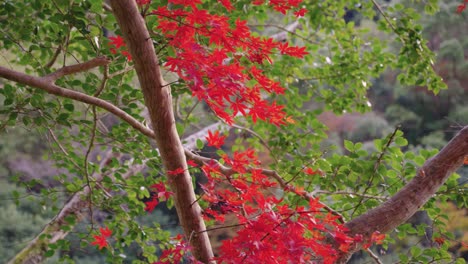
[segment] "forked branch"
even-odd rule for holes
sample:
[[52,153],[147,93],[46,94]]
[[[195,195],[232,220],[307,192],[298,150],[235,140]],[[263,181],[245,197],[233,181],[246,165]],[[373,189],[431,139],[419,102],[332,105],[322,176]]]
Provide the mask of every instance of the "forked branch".
[[[468,126],[465,126],[440,152],[433,157],[427,160],[424,165],[420,168],[416,176],[397,193],[384,203],[360,216],[353,219],[346,224],[352,235],[360,234],[365,237],[369,237],[375,232],[386,233],[391,231],[402,224],[421,208],[436,192],[444,183],[451,174],[464,164],[464,160],[468,157]],[[362,244],[356,244],[354,248],[347,253],[343,253],[338,263],[346,263],[354,252],[362,249]]]

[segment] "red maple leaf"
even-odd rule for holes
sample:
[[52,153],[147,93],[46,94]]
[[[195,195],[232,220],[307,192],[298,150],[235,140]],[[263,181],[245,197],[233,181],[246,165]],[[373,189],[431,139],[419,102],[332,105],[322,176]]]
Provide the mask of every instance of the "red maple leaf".
[[120,52],[122,53],[121,54],[126,57],[128,61],[132,61],[132,57],[130,53],[128,51],[124,50]]
[[97,245],[100,251],[103,248],[108,246],[107,238],[111,236],[112,235],[112,231],[107,227],[103,228],[101,226],[100,231],[100,235],[93,235],[94,239],[95,240],[91,242],[91,245]]
[[208,143],[208,146],[214,146],[214,147],[219,149],[224,143],[226,136],[221,136],[219,135],[219,131],[215,131],[213,134],[210,129],[208,132],[208,137],[207,135],[206,139]]
[[[162,253],[157,262],[153,262],[153,264],[164,264],[181,263],[182,260],[186,252],[190,250],[191,248],[189,244],[185,241],[183,239],[181,235],[180,234],[178,235],[172,239],[170,247],[162,251]],[[193,256],[187,256],[187,260],[191,263],[199,263],[199,262],[195,260]]]
[[101,235],[104,237],[110,237],[112,235],[112,231],[107,227],[103,228],[101,226],[100,231]]
[[371,237],[371,241],[377,244],[382,244],[384,239],[385,239],[386,234],[385,236],[385,234],[381,234],[381,233],[377,231],[373,233]]
[[157,191],[157,197],[160,198],[164,197],[167,200],[173,193],[169,191],[167,191],[166,186],[161,182],[162,183],[157,183],[152,185],[150,188],[156,191]]
[[231,0],[217,0],[229,11],[233,10],[233,7],[230,1]]
[[307,9],[303,8],[302,8],[299,10],[294,12],[294,15],[297,17],[302,17],[307,13]]
[[198,167],[198,164],[193,160],[187,160],[187,164],[192,167]]
[[288,55],[293,57],[302,58],[309,53],[305,51],[305,47],[301,47],[289,46],[289,43],[285,42],[287,43],[284,43],[279,45],[280,53],[283,54]]
[[151,200],[145,202],[145,206],[144,210],[148,212],[152,212],[156,207],[159,203],[159,199],[158,201],[157,197],[152,197],[152,199],[149,199]]
[[303,170],[304,173],[308,175],[312,175],[317,174],[317,170],[316,172],[313,168],[307,167],[306,166]]
[[123,38],[121,36],[117,35],[114,37],[109,37],[110,41],[111,39],[110,45],[111,45],[118,49],[122,47],[125,47],[126,45]]
[[98,235],[94,235],[94,241],[90,244],[93,245],[97,245],[100,251],[103,248],[108,246],[108,244],[106,238],[102,236]]
[[177,175],[182,174],[184,173],[185,169],[181,168],[178,168],[174,170],[169,170],[166,172],[170,175],[174,175],[173,176]]

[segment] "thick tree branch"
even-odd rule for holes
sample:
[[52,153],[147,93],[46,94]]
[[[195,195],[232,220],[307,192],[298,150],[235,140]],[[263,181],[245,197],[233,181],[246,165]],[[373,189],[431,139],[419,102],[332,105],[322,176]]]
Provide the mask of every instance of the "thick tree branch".
[[[67,74],[79,72],[85,69],[90,69],[90,65],[102,65],[95,61],[89,64],[85,63],[85,66],[81,66],[84,64],[80,64],[69,66],[70,68],[54,75],[49,75],[45,77],[36,77],[19,72],[0,66],[0,77],[22,84],[35,88],[38,88],[43,90],[50,94],[56,95],[62,97],[68,98],[88,104],[93,105],[106,110],[120,118],[126,122],[134,128],[138,130],[147,136],[154,138],[154,133],[130,115],[114,105],[104,100],[76,91],[63,88],[54,84],[55,78],[49,76],[63,76],[65,71]],[[98,62],[102,63],[101,58]]]
[[[165,170],[170,171],[182,168],[187,169],[187,165],[182,144],[176,130],[170,86],[163,80],[162,74],[150,35],[134,0],[111,0],[111,6],[127,45],[134,61],[135,69],[139,80],[155,135],[155,139]],[[207,232],[199,232],[206,229],[202,216],[200,207],[196,200],[192,179],[189,173],[186,169],[184,172],[176,176],[169,176],[168,181],[174,194],[175,206],[182,226],[186,236],[190,241],[195,258],[207,264],[214,257]]]
[[[465,126],[437,155],[427,160],[423,166],[419,169],[418,173],[411,181],[392,197],[381,205],[371,210],[364,214],[353,219],[346,224],[350,231],[351,235],[360,234],[368,238],[375,232],[386,233],[393,230],[408,219],[431,198],[453,172],[463,165],[464,160],[468,155],[468,126]],[[341,256],[339,263],[346,263],[354,252],[362,249],[362,244],[357,244],[353,249]]]

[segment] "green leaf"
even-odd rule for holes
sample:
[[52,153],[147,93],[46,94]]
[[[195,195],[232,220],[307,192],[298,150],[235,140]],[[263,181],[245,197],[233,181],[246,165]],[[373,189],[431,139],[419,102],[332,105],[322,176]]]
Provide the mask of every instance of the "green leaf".
[[423,166],[425,162],[425,158],[424,158],[421,156],[416,156],[414,159],[414,163],[415,161],[416,165],[421,166]]
[[398,138],[395,138],[395,142],[398,146],[402,147],[400,146],[404,146],[408,145],[408,141],[404,138],[400,137],[396,137]]
[[200,148],[200,150],[204,148],[204,143],[201,139],[197,139],[196,141],[196,145],[199,150]]
[[374,144],[375,146],[377,151],[381,152],[383,149],[383,143],[382,139],[376,139],[374,140]]
[[418,246],[415,246],[411,247],[410,251],[412,256],[415,257],[420,255],[422,251],[421,248],[418,247]]
[[64,104],[64,107],[67,111],[72,112],[73,112],[75,108],[74,109],[74,105],[71,103],[66,103],[68,104]]
[[346,149],[351,152],[354,152],[354,146],[353,142],[346,140],[344,142],[345,149]]
[[55,251],[51,249],[50,249],[46,251],[44,255],[46,257],[52,257],[54,255]]

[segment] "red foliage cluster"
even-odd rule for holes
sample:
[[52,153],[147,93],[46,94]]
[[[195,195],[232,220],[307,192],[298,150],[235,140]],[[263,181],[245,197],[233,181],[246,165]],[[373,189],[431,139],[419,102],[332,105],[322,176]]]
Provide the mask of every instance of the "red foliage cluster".
[[[333,263],[336,259],[337,253],[331,244],[326,242],[326,237],[334,238],[340,246],[339,250],[346,251],[355,240],[347,235],[345,227],[337,222],[337,216],[322,211],[323,205],[316,199],[309,200],[308,206],[292,206],[273,196],[266,196],[265,191],[269,188],[274,187],[278,188],[277,183],[272,181],[259,170],[252,170],[250,166],[258,166],[257,158],[252,150],[241,152],[234,152],[233,157],[222,156],[223,162],[234,170],[235,176],[223,176],[216,163],[202,165],[202,169],[209,181],[202,186],[204,193],[203,198],[211,205],[203,211],[206,218],[224,222],[225,215],[229,213],[237,217],[237,222],[241,228],[233,239],[223,241],[219,256],[216,260],[222,263],[308,263],[314,259],[321,258],[327,263]],[[229,186],[220,193],[214,186]]]
[[[231,124],[235,115],[240,114],[247,116],[251,116],[254,122],[258,119],[264,120],[276,125],[285,124],[286,117],[282,106],[270,102],[262,97],[262,93],[283,93],[284,89],[281,85],[268,77],[259,69],[265,62],[272,63],[271,55],[275,52],[282,54],[300,58],[307,54],[304,47],[292,47],[285,43],[277,42],[270,38],[263,38],[252,35],[245,21],[240,20],[232,21],[226,16],[211,14],[208,11],[196,8],[200,1],[171,0],[172,3],[177,4],[180,8],[169,9],[165,6],[160,7],[152,13],[158,17],[158,29],[168,41],[168,46],[172,48],[175,54],[166,58],[165,66],[170,70],[178,74],[180,78],[187,83],[193,94],[200,100],[204,100],[219,117]],[[272,5],[283,10],[282,1],[271,1]],[[232,8],[229,0],[220,1],[228,10]],[[301,1],[289,1],[296,5]]]

